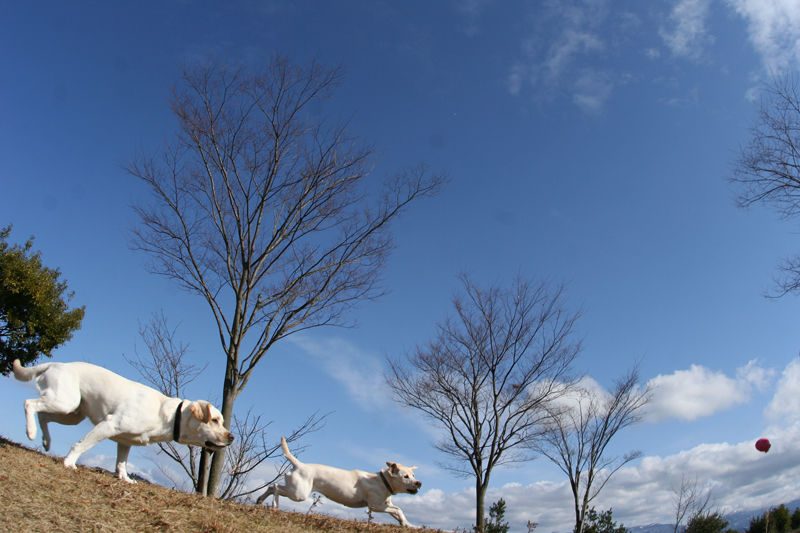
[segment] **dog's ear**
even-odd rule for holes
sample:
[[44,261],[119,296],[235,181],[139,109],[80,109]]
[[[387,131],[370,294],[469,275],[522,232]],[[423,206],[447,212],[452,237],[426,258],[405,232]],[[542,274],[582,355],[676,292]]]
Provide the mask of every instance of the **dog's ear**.
[[210,405],[208,402],[200,401],[196,401],[190,406],[190,410],[195,417],[202,422],[209,423],[211,419],[211,414]]
[[413,470],[412,471],[418,468],[417,466],[413,466],[409,468],[411,469],[409,470]]
[[386,462],[387,466],[391,467],[390,468],[390,472],[392,475],[396,475],[398,473],[399,469],[397,463],[393,462]]

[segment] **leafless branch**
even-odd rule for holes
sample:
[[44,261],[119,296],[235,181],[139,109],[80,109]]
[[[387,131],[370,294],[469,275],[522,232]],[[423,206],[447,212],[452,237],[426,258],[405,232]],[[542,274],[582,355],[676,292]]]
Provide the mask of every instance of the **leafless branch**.
[[[283,461],[274,478],[263,483],[253,488],[247,489],[246,485],[251,473],[264,462],[282,455],[279,442],[267,444],[266,429],[271,423],[261,424],[260,416],[252,417],[249,409],[244,419],[234,418],[233,426],[238,437],[226,457],[225,475],[219,497],[226,500],[240,500],[256,492],[260,492],[268,486],[272,484],[285,473],[289,465],[287,461]],[[328,415],[327,413],[320,417],[318,412],[311,415],[286,438],[287,442],[293,442],[297,441],[306,435],[322,428]],[[301,446],[295,448],[299,453],[305,448]]]
[[681,483],[679,488],[672,487],[674,495],[673,500],[675,511],[675,516],[674,533],[682,533],[691,518],[702,515],[710,509],[712,492],[703,488],[698,486],[698,480],[696,476],[692,481],[683,474],[681,475]]
[[405,361],[391,360],[385,378],[397,401],[420,411],[444,431],[444,437],[435,445],[449,460],[444,466],[458,475],[475,478],[477,493],[476,522],[481,528],[484,520],[484,498],[491,472],[496,466],[511,464],[527,459],[523,446],[541,432],[544,421],[551,416],[545,407],[569,389],[572,363],[580,349],[580,342],[574,339],[574,325],[581,313],[566,309],[564,287],[546,281],[533,282],[517,276],[508,288],[496,286],[480,287],[463,273],[460,277],[464,290],[453,298],[454,314],[437,326],[437,334],[433,339],[406,354]]
[[575,529],[578,533],[582,532],[590,502],[597,496],[616,472],[625,465],[641,456],[641,451],[632,451],[620,457],[607,455],[606,450],[613,437],[622,429],[638,422],[641,418],[644,406],[650,401],[651,386],[639,387],[638,362],[628,372],[615,382],[611,390],[607,392],[583,386],[574,389],[564,402],[549,405],[548,430],[528,443],[534,450],[551,461],[568,476],[573,495],[576,524]]
[[[758,203],[772,209],[783,219],[795,219],[800,213],[800,90],[797,77],[791,74],[776,74],[763,88],[761,100],[756,104],[756,120],[750,128],[750,141],[740,151],[732,166],[730,180],[738,189],[736,200],[738,206],[744,208]],[[786,256],[778,265],[780,274],[774,278],[776,292],[766,296],[782,296],[789,293],[800,294],[800,256]]]
[[[171,107],[180,127],[175,139],[153,155],[138,153],[123,166],[146,186],[151,200],[133,205],[139,223],[130,231],[131,247],[149,254],[149,269],[204,299],[214,319],[225,360],[221,413],[230,422],[234,403],[258,364],[276,342],[299,331],[329,325],[345,327],[353,325],[348,312],[383,293],[381,274],[393,247],[390,224],[412,201],[440,193],[448,179],[443,173],[434,174],[423,164],[397,171],[375,195],[369,195],[368,178],[376,163],[374,148],[351,135],[346,121],[336,121],[313,110],[312,104],[324,104],[341,83],[343,69],[326,67],[315,60],[302,67],[277,54],[260,71],[208,61],[182,68],[180,82],[172,90]],[[211,494],[216,494],[223,466],[223,451],[214,455],[209,485]]]
[[[184,398],[185,387],[205,369],[184,362],[189,347],[176,339],[177,327],[169,328],[167,317],[162,312],[153,314],[149,323],[139,328],[139,333],[149,352],[149,357],[140,355],[137,349],[135,360],[125,358],[150,383],[167,396]],[[220,498],[231,500],[239,499],[264,488],[266,484],[251,490],[243,489],[253,470],[267,460],[279,456],[280,444],[266,444],[266,431],[272,422],[261,423],[261,415],[253,416],[251,407],[242,419],[234,415],[231,426],[237,438],[227,454]],[[161,472],[178,488],[185,487],[187,477],[195,491],[202,491],[199,461],[201,452],[199,448],[171,442],[158,443],[159,451],[157,455],[166,456],[179,466],[179,472],[183,472],[186,478],[166,467],[161,461],[153,460]],[[313,413],[286,439],[292,442],[322,427],[327,416]],[[284,472],[279,471],[277,477]]]

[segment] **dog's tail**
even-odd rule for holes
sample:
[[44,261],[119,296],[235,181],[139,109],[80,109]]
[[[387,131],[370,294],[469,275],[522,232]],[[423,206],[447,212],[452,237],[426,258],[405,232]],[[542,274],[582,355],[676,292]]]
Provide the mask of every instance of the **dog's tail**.
[[283,454],[286,458],[293,466],[293,467],[298,468],[302,463],[296,458],[292,455],[288,447],[287,440],[283,437],[281,437],[281,446]]
[[16,379],[20,381],[29,381],[45,372],[52,363],[47,363],[31,367],[23,367],[18,359],[13,360],[13,372]]

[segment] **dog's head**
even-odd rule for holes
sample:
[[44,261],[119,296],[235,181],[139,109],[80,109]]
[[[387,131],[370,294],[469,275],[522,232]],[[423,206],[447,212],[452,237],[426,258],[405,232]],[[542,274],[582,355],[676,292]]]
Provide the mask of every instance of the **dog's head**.
[[401,464],[393,462],[387,462],[387,468],[383,470],[391,487],[396,494],[408,493],[411,494],[416,494],[421,487],[422,483],[415,479],[413,471],[417,466],[407,467]]
[[224,420],[222,414],[212,405],[208,402],[200,400],[192,403],[189,408],[193,416],[189,417],[181,432],[181,443],[205,447],[213,451],[219,450],[231,444],[235,437],[224,426]]

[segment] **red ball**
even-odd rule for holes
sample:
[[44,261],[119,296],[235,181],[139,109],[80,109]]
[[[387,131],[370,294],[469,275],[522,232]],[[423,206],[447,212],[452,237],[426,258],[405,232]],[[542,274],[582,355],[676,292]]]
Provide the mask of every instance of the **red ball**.
[[755,446],[757,450],[765,453],[768,452],[771,447],[769,440],[765,438],[760,438],[762,439],[757,440]]

